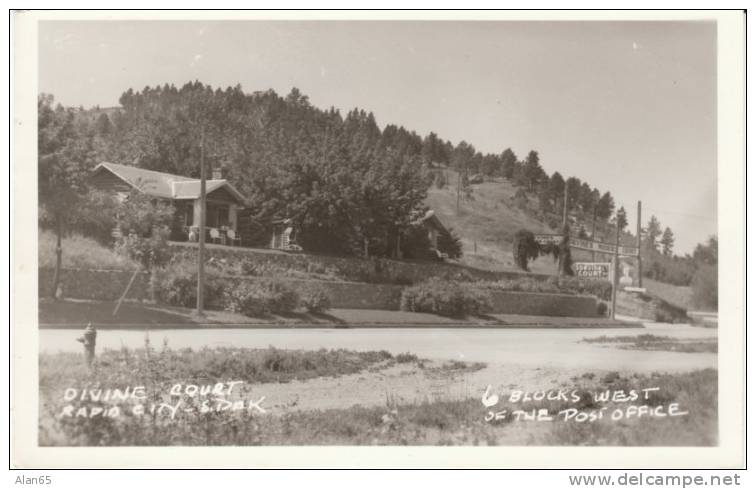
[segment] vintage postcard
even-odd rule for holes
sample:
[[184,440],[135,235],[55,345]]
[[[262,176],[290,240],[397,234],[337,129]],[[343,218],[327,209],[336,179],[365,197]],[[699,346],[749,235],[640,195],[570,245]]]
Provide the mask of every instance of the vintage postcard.
[[737,468],[744,464],[744,16],[742,11],[608,12],[38,12],[13,14],[13,186],[12,465],[23,468],[95,468],[202,467],[586,467]]

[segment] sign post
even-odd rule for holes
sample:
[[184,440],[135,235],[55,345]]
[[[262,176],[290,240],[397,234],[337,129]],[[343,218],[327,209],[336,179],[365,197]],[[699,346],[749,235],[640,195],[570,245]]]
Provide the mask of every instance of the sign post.
[[568,187],[566,182],[565,181],[564,189],[564,193],[563,214],[563,221],[562,225],[563,229],[565,229],[567,225],[567,217],[568,195]]
[[619,242],[620,232],[619,219],[617,219],[615,253],[614,251],[612,274],[612,296],[611,315],[611,319],[615,320],[616,306],[617,282],[618,280],[619,250],[620,249]]
[[642,262],[641,251],[641,209],[642,205],[641,201],[638,201],[637,206],[637,234],[636,232],[637,240],[638,253],[637,258],[637,267],[638,287],[642,288],[643,276]]
[[197,291],[196,316],[200,317],[204,317],[204,287],[205,275],[204,271],[205,251],[205,236],[206,214],[206,172],[204,158],[204,127],[201,133],[200,148],[200,204],[201,202],[198,250],[198,272]]

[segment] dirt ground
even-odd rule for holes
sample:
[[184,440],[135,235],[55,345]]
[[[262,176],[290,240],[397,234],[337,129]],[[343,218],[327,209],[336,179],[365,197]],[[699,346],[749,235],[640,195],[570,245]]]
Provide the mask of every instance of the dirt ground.
[[334,378],[318,378],[302,382],[298,381],[282,384],[262,384],[243,387],[244,397],[256,399],[265,396],[262,406],[272,414],[280,414],[291,411],[308,410],[341,409],[357,405],[366,407],[411,404],[441,400],[459,400],[482,396],[489,384],[496,393],[515,389],[528,390],[554,389],[563,384],[568,386],[571,378],[584,374],[582,370],[518,367],[510,365],[492,365],[478,370],[453,368],[451,362],[431,361],[420,367],[416,363],[398,364],[388,368]]

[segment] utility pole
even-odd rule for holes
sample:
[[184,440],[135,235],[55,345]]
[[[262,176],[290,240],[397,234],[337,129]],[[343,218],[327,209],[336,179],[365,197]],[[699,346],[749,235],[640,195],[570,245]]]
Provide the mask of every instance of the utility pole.
[[461,170],[458,170],[458,179],[457,190],[456,211],[458,215],[459,213],[460,196],[461,182]]
[[620,239],[620,234],[619,219],[616,219],[616,234],[615,247],[613,261],[612,293],[611,319],[615,319],[616,304],[616,300],[618,277],[619,253],[618,254]]
[[566,229],[567,223],[567,216],[568,194],[568,186],[565,182],[564,191],[563,216],[563,221],[562,226],[563,230]]
[[[592,227],[591,240],[595,242],[596,240],[595,238],[596,226],[597,208],[598,202],[594,202],[593,209],[593,216]],[[596,262],[596,251],[592,249],[592,262]]]
[[643,279],[642,261],[641,252],[641,217],[642,205],[641,201],[638,201],[637,206],[637,245],[638,249],[637,262],[637,267],[638,287],[642,287]]
[[199,251],[198,256],[198,272],[197,293],[196,316],[200,317],[204,317],[204,292],[205,272],[204,268],[205,256],[205,236],[206,214],[206,172],[204,158],[204,126],[201,130],[200,149],[200,219],[198,247]]

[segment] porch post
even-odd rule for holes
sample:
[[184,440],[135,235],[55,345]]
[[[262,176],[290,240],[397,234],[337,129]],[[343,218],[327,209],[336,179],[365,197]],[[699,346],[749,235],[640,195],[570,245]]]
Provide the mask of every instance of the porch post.
[[237,231],[237,208],[236,204],[229,204],[228,219],[230,228],[234,230],[235,231]]
[[202,210],[202,204],[201,199],[195,199],[193,202],[193,219],[192,226],[198,227],[200,226],[200,222]]

